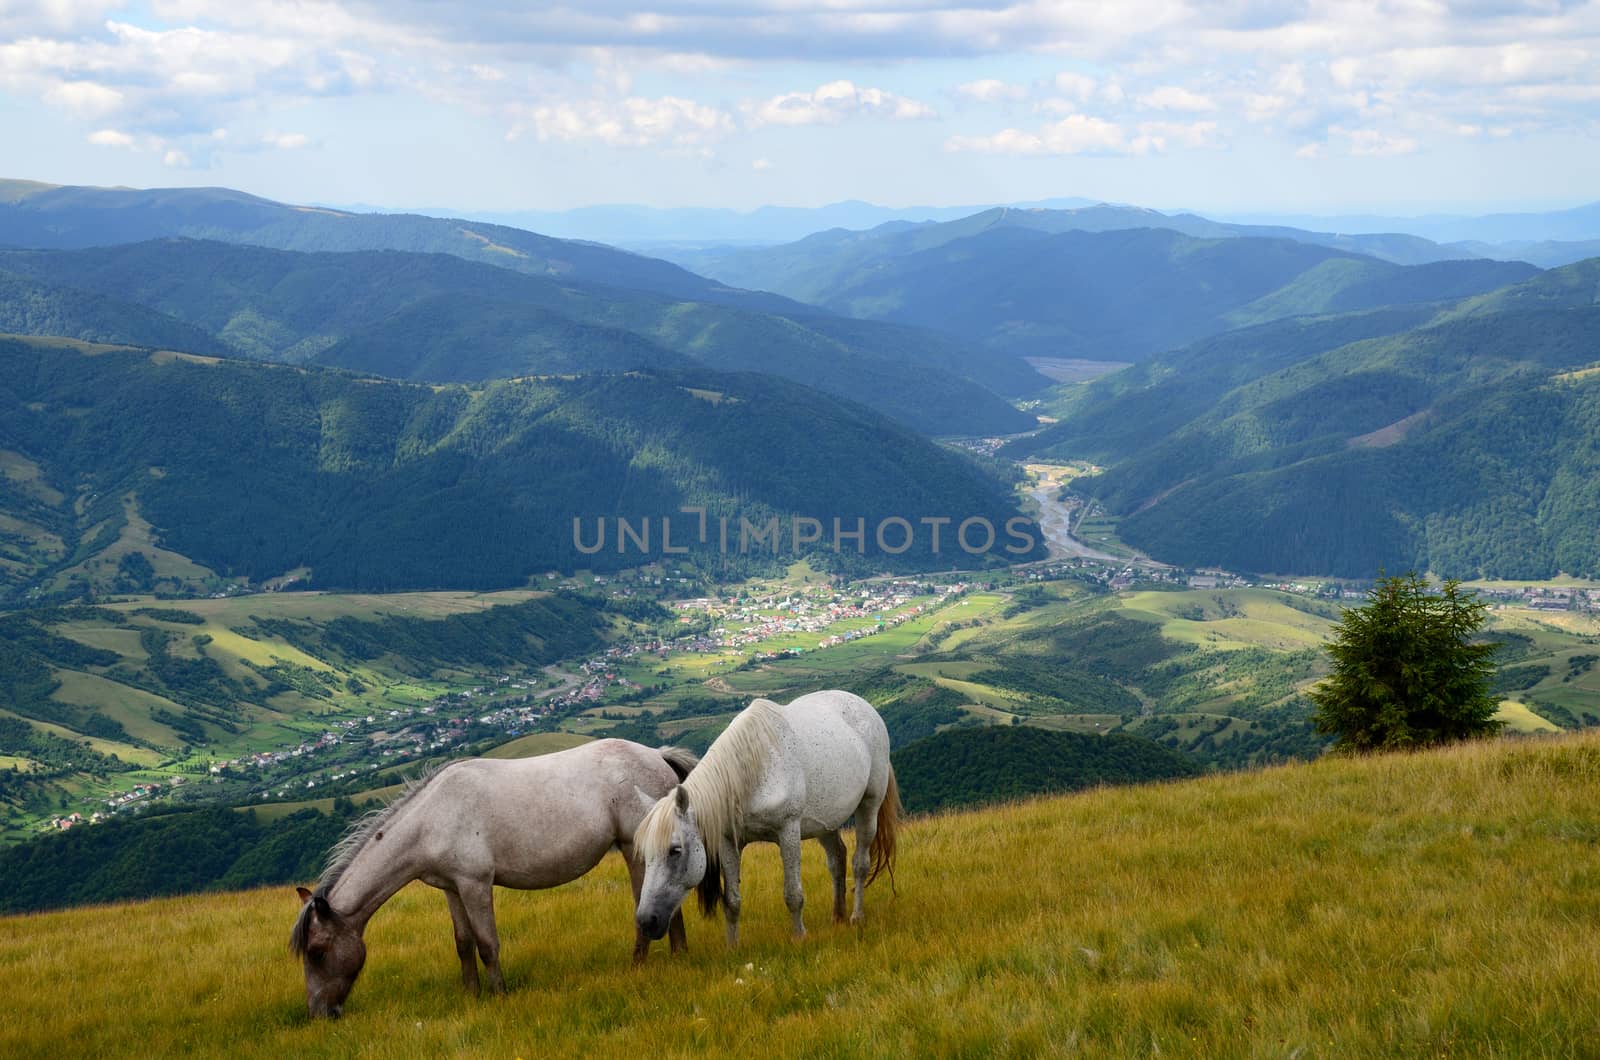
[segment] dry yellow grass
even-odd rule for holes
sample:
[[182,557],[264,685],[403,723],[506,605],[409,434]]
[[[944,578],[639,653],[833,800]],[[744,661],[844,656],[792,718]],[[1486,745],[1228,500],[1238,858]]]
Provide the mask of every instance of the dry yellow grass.
[[403,892],[369,927],[370,962],[340,1022],[312,1024],[305,1018],[299,969],[283,949],[296,902],[288,888],[62,912],[0,921],[0,1051],[7,1055],[417,1056],[960,1055],[1053,1054],[1202,1056],[1593,1055],[1600,1035],[1600,735],[1499,742],[1418,755],[1318,763],[1157,787],[1104,791],[912,822],[902,836],[898,899],[881,882],[870,894],[864,931],[828,926],[820,851],[806,850],[809,940],[788,943],[775,852],[757,847],[747,856],[745,946],[729,954],[715,928],[691,922],[689,955],[670,959],[659,945],[646,969],[629,970],[630,909],[624,874],[614,856],[588,878],[553,892],[499,894],[510,996],[479,1001],[461,995],[443,898],[420,885]]

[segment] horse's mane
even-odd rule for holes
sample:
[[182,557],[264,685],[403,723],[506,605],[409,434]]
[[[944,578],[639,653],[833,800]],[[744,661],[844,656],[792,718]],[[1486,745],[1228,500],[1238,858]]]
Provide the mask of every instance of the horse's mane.
[[[757,787],[771,751],[777,746],[782,719],[776,704],[764,699],[757,699],[731,722],[680,786],[696,816],[707,856],[706,878],[719,873],[721,839],[726,837],[737,843],[742,830],[745,801]],[[659,800],[643,819],[636,832],[635,848],[639,856],[648,861],[664,856],[670,843],[674,824],[677,791]]]
[[[397,796],[383,805],[367,812],[353,821],[344,834],[329,850],[322,873],[312,895],[313,899],[327,897],[366,842],[422,789],[452,763],[447,762],[403,782],[403,789]],[[292,952],[299,954],[304,952],[308,941],[310,914],[314,902],[306,901],[292,929],[289,945]]]

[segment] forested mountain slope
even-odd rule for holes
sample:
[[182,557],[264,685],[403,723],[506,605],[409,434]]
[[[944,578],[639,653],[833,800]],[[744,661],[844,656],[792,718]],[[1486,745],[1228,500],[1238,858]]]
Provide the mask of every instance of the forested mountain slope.
[[[543,374],[700,364],[726,370],[768,372],[866,403],[932,434],[974,434],[1023,430],[1033,422],[980,385],[985,362],[954,341],[891,325],[817,317],[793,318],[702,302],[682,302],[655,293],[519,273],[460,260],[450,255],[396,252],[301,253],[193,240],[158,240],[81,251],[0,252],[0,270],[133,303],[207,333],[196,345],[268,360],[317,361],[408,380],[465,381]],[[1015,363],[988,374],[997,384],[1015,386],[1026,366]],[[90,338],[83,329],[50,332]]]
[[[662,517],[695,502],[732,516],[799,513],[832,519],[982,515],[1001,523],[1014,512],[1007,484],[869,410],[772,377],[711,371],[611,374],[440,387],[381,381],[340,372],[10,338],[0,342],[0,507],[7,526],[0,572],[8,596],[34,588],[65,593],[130,577],[193,589],[217,576],[263,580],[307,567],[313,586],[376,589],[514,586],[547,569],[631,567],[645,560],[636,552],[580,555],[573,543],[573,519]],[[871,557],[871,564],[929,562],[925,542],[899,559]]]

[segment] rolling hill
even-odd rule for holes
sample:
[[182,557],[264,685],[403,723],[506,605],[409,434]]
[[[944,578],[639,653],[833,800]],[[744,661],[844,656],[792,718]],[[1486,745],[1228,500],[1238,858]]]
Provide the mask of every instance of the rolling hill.
[[[58,290],[57,312],[38,314],[50,333],[85,339],[103,332],[108,310],[74,313],[93,294],[139,306],[127,319],[169,317],[167,331],[146,324],[136,335],[191,337],[190,345],[145,339],[144,344],[292,362],[319,362],[402,379],[449,382],[590,371],[706,365],[723,370],[768,372],[873,406],[932,435],[1002,433],[1027,429],[1033,422],[983,387],[985,361],[954,341],[903,327],[814,316],[793,318],[702,302],[682,302],[657,293],[512,272],[445,255],[396,252],[303,253],[191,240],[157,240],[84,250],[0,253],[0,270]],[[1034,373],[1016,362],[987,373],[992,382],[1005,386]]]
[[913,324],[950,333],[998,356],[1074,357],[1105,360],[1136,360],[1236,327],[1301,314],[1351,311],[1404,303],[1442,301],[1480,293],[1527,278],[1538,270],[1523,263],[1449,260],[1404,267],[1338,247],[1251,233],[1190,235],[1167,228],[1164,216],[1143,212],[1142,227],[1130,227],[1124,210],[1103,227],[1053,226],[1051,212],[1004,210],[938,225],[889,225],[866,233],[828,232],[782,247],[741,250],[717,271],[848,315]]
[[[1210,1055],[1584,1054],[1597,1033],[1591,986],[1600,976],[1600,878],[1592,867],[1600,743],[1590,733],[1548,741],[1502,740],[1412,755],[1345,759],[1161,785],[1098,791],[910,821],[901,835],[895,891],[881,879],[869,893],[864,927],[828,926],[822,852],[807,843],[802,860],[810,937],[790,943],[776,850],[757,844],[745,857],[742,948],[727,952],[717,926],[692,918],[687,955],[654,952],[645,968],[627,973],[631,920],[625,869],[614,855],[587,878],[554,891],[496,896],[509,996],[481,1001],[463,995],[443,900],[422,885],[403,890],[369,925],[367,968],[339,1022],[311,1024],[305,1014],[301,971],[283,950],[296,899],[287,888],[93,907],[6,920],[0,936],[0,984],[11,1001],[0,1050],[17,1056],[48,1052],[67,1035],[86,1054],[146,1052],[266,1057],[475,1051],[527,1056],[555,1053],[976,1055],[1049,1053]],[[52,982],[71,983],[85,1001],[66,1005]],[[163,989],[129,969],[163,968]]]
[[[872,524],[891,515],[986,515],[998,526],[1015,511],[1007,484],[869,410],[769,376],[720,374],[710,371],[608,374],[444,387],[381,381],[341,372],[13,337],[0,341],[0,494],[5,594],[68,593],[126,583],[133,589],[213,589],[229,579],[262,582],[309,566],[314,586],[374,589],[513,587],[548,569],[629,567],[662,555],[609,550],[586,556],[575,549],[573,519],[661,519],[694,502],[734,518],[797,513]],[[924,541],[896,561],[867,542],[867,558],[828,551],[840,563],[928,562]]]
[[382,250],[445,254],[522,273],[650,291],[676,299],[724,304],[762,312],[788,312],[801,307],[772,294],[732,289],[664,261],[589,242],[551,238],[515,228],[462,220],[399,214],[364,214],[280,203],[225,188],[134,189],[52,185],[26,181],[0,180],[0,244],[39,249],[79,249],[174,237],[229,242],[307,252]]

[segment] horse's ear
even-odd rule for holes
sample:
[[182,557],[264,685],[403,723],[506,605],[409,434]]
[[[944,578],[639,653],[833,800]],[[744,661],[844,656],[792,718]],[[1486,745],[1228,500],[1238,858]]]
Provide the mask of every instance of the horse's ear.
[[296,889],[298,896],[303,904],[311,900],[313,896],[312,892],[302,886],[297,886]]
[[689,810],[689,804],[687,792],[681,784],[675,788],[675,797],[676,805],[679,811],[686,812]]
[[324,897],[317,895],[311,899],[313,915],[319,919],[332,921],[335,917],[335,914]]

